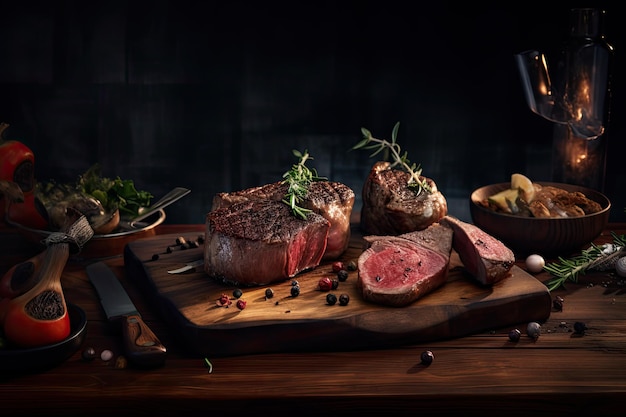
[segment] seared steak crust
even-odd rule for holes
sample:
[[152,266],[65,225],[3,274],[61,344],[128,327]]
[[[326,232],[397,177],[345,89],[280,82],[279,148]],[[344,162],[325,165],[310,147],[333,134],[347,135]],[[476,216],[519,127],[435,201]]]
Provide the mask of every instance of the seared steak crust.
[[272,200],[249,200],[208,212],[206,222],[206,239],[204,249],[204,270],[209,275],[239,285],[263,285],[287,279],[303,271],[318,266],[325,250],[330,223],[319,214],[309,213],[307,220],[296,218],[286,204]]
[[447,201],[432,179],[425,178],[433,191],[430,193],[423,191],[418,195],[407,184],[410,177],[407,172],[390,168],[390,162],[377,162],[373,167],[363,187],[363,204],[361,212],[361,228],[365,233],[375,235],[396,235],[426,228],[439,220],[447,214]]
[[[354,191],[342,183],[329,181],[318,181],[312,183],[305,199],[302,203],[302,207],[307,208],[327,219],[331,223],[326,248],[323,259],[328,260],[336,259],[348,248],[350,237],[350,220],[355,198]],[[279,201],[283,199],[287,191],[288,186],[279,181],[265,185],[227,193],[219,193],[214,196],[212,210],[228,206],[232,204],[249,200],[272,200]]]
[[369,246],[360,256],[358,260],[358,285],[365,300],[375,303],[395,307],[402,307],[410,304],[441,286],[446,282],[452,245],[453,231],[448,227],[435,223],[426,229],[397,236],[366,236],[365,239]]

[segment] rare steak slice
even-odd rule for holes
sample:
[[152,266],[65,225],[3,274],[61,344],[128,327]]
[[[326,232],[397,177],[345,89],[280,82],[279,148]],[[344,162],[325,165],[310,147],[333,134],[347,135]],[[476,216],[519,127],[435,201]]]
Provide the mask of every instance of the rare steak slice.
[[423,229],[438,221],[447,214],[447,201],[432,179],[425,178],[432,192],[422,190],[419,194],[407,185],[411,174],[404,171],[390,168],[390,162],[377,162],[373,166],[364,184],[362,193],[361,228],[365,234],[378,235],[397,235]]
[[[328,260],[337,259],[348,247],[351,234],[350,219],[355,199],[355,192],[343,183],[330,181],[317,181],[312,183],[301,206],[321,215],[330,222],[330,227],[326,249],[323,259]],[[232,192],[224,192],[216,194],[213,199],[212,210],[228,206],[235,203],[255,199],[267,199],[280,201],[286,196],[288,185],[281,182],[275,182],[260,186]]]
[[484,285],[491,285],[509,276],[512,268],[515,262],[515,256],[513,252],[499,240],[472,224],[464,222],[452,216],[448,215],[440,221],[450,226],[454,231],[453,247],[458,253],[460,259],[464,265],[465,269],[480,283]]
[[310,212],[306,220],[295,217],[290,208],[282,202],[271,200],[248,200],[209,212],[206,219],[206,239],[204,247],[204,270],[208,275],[236,285],[249,286],[263,285],[287,279],[305,270],[314,268],[319,265],[325,250],[330,223],[319,214]]
[[445,283],[448,275],[453,234],[452,229],[434,222],[426,229],[396,236],[366,236],[365,240],[370,246],[363,251],[358,260],[358,285],[365,300],[379,304],[396,307],[403,307],[430,293]]

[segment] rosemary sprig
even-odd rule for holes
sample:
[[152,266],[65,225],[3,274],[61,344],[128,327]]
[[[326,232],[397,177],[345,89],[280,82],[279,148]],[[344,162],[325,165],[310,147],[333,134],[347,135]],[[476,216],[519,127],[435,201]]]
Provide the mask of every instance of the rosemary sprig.
[[411,175],[407,183],[410,189],[414,189],[419,196],[422,190],[430,193],[432,190],[425,178],[421,178],[422,169],[419,164],[411,163],[408,158],[408,154],[405,150],[403,154],[401,148],[397,142],[397,136],[400,123],[397,122],[392,131],[391,142],[383,139],[378,139],[372,136],[371,132],[362,126],[361,131],[364,137],[359,143],[352,147],[352,150],[360,149],[375,150],[370,156],[370,158],[384,151],[383,156],[383,160],[387,161],[390,153],[393,158],[390,168],[398,166]]
[[[598,264],[604,259],[612,255],[616,251],[605,251],[605,245],[598,246],[592,243],[588,249],[582,250],[580,255],[567,259],[560,257],[558,258],[559,262],[549,263],[544,266],[544,270],[555,276],[546,285],[550,292],[560,287],[564,288],[567,281],[578,282],[579,275],[584,274]],[[613,246],[623,248],[626,246],[626,235],[618,235],[612,232],[613,240]]]
[[292,150],[293,155],[299,159],[297,164],[292,165],[291,169],[283,174],[283,184],[288,184],[288,188],[285,196],[282,201],[290,207],[294,215],[302,219],[306,219],[308,215],[312,210],[304,208],[299,205],[307,195],[310,184],[315,181],[324,181],[328,178],[318,176],[317,171],[313,168],[309,168],[305,165],[308,160],[314,160],[306,149],[303,154],[297,150]]

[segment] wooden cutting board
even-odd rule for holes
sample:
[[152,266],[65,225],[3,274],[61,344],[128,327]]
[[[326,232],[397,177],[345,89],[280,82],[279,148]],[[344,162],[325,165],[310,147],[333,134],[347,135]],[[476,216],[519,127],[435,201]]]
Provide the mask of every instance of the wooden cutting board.
[[[453,249],[448,280],[444,286],[406,307],[396,308],[377,305],[364,301],[357,289],[357,272],[353,271],[333,292],[337,295],[348,294],[351,300],[344,306],[326,304],[326,293],[318,289],[319,278],[326,276],[336,278],[331,262],[323,263],[315,269],[296,276],[302,292],[296,297],[291,296],[292,280],[270,285],[275,297],[266,300],[265,293],[266,287],[242,288],[242,299],[248,303],[242,311],[233,304],[228,308],[218,306],[216,302],[223,293],[232,297],[236,287],[223,284],[207,276],[201,268],[177,275],[166,272],[203,257],[203,244],[196,248],[182,249],[176,245],[176,239],[182,237],[189,241],[198,241],[198,235],[158,235],[130,242],[125,248],[124,257],[127,277],[138,285],[174,331],[178,331],[190,353],[211,357],[290,351],[336,351],[391,347],[463,336],[487,330],[546,320],[551,312],[551,297],[545,285],[515,265],[510,277],[490,287],[479,286],[465,271],[457,253]],[[362,237],[356,227],[352,234],[350,246],[341,259],[345,263],[357,259],[363,249]],[[169,246],[172,253],[165,253]]]

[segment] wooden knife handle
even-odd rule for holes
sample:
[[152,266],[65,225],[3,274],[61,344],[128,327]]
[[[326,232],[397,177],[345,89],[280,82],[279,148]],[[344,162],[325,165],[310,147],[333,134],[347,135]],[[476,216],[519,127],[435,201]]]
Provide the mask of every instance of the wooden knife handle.
[[123,321],[123,342],[128,361],[143,367],[155,367],[163,364],[166,356],[166,348],[143,320],[139,314],[133,314],[125,317]]

